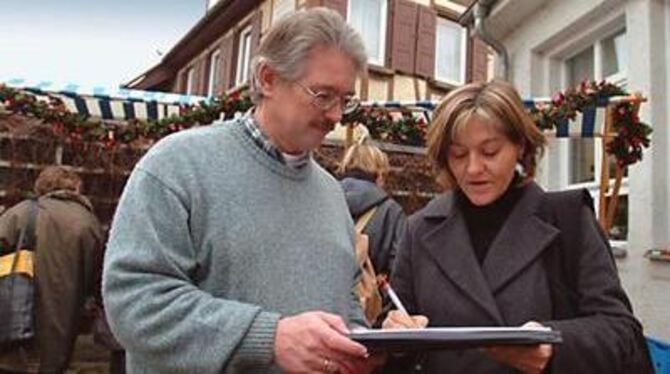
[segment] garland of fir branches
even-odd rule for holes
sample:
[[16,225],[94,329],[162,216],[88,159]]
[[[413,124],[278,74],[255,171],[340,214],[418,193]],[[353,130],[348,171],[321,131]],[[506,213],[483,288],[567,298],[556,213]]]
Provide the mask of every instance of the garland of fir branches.
[[[0,102],[9,112],[35,117],[51,127],[53,134],[66,142],[77,141],[100,142],[109,148],[121,143],[128,144],[154,142],[167,135],[190,127],[208,124],[221,117],[230,119],[236,112],[246,112],[252,105],[247,89],[243,89],[194,105],[180,107],[180,114],[157,120],[130,120],[123,123],[108,121],[95,120],[83,115],[69,112],[58,97],[48,95],[48,101],[40,101],[32,94],[0,84]],[[529,110],[530,115],[541,129],[548,130],[556,128],[563,119],[574,120],[578,112],[609,97],[629,95],[623,89],[609,82],[584,82],[577,87],[555,94],[550,105],[539,105]],[[361,107],[343,119],[343,123],[360,123],[368,128],[373,139],[404,145],[423,146],[428,124],[423,117],[416,117],[406,112],[392,113],[382,108]],[[627,102],[615,105],[613,131],[617,134],[607,146],[606,152],[613,155],[622,168],[642,160],[643,149],[650,146],[651,126],[640,121],[634,103]]]
[[[629,96],[629,93],[618,86],[604,81],[598,82],[583,81],[580,85],[555,94],[550,105],[539,105],[530,109],[530,115],[537,125],[544,130],[549,130],[558,128],[560,122],[566,119],[575,120],[577,113],[587,107],[595,105],[610,97],[617,96]],[[615,105],[611,131],[617,134],[608,144],[606,152],[614,156],[619,166],[625,167],[642,160],[643,148],[649,148],[650,142],[651,126],[641,121],[637,113],[635,104],[631,102],[622,102]]]

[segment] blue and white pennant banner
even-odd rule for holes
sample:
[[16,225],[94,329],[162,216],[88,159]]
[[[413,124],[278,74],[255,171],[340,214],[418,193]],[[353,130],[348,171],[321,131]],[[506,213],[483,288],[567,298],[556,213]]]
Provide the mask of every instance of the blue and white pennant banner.
[[207,102],[209,98],[201,96],[185,95],[180,94],[111,88],[96,86],[88,86],[73,84],[61,84],[49,81],[30,81],[22,79],[10,79],[3,82],[11,87],[24,90],[33,94],[42,100],[47,100],[47,95],[57,97],[62,100],[69,111],[107,120],[127,120],[131,119],[156,120],[179,114],[181,105],[193,105],[203,101]]

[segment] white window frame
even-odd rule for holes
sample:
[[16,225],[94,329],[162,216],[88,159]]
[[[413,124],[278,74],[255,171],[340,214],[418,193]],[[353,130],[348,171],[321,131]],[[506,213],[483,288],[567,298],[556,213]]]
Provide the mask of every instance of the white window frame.
[[[603,76],[603,47],[602,47],[604,40],[620,33],[623,29],[618,29],[616,32],[608,33],[604,36],[597,39],[591,44],[586,47],[581,49],[569,57],[565,59],[564,84],[565,88],[572,83],[568,81],[568,61],[575,56],[592,46],[594,50],[594,80],[599,81],[604,79],[611,83],[626,85],[627,81],[626,73],[627,69],[606,77]],[[567,179],[568,188],[586,188],[590,190],[594,189],[598,191],[598,178],[602,171],[602,158],[605,154],[602,145],[601,138],[592,138],[595,143],[594,150],[594,180],[586,182],[574,183],[570,182],[570,177],[572,170],[570,147],[568,147],[567,161],[568,165],[568,181]],[[622,180],[627,184],[628,178],[626,177]]]
[[207,94],[209,97],[216,95],[215,88],[219,81],[220,77],[220,50],[217,49],[210,55],[209,64],[208,91]]
[[251,51],[252,27],[250,24],[240,32],[238,42],[238,50],[236,74],[236,87],[247,82],[249,74]]
[[[382,0],[380,3],[380,16],[379,45],[379,49],[376,54],[379,56],[379,60],[372,58],[370,53],[368,59],[368,63],[379,66],[385,66],[386,56],[386,43],[388,4],[388,0]],[[352,2],[359,0],[348,0],[347,7],[347,21],[351,20],[351,16]]]
[[192,95],[194,94],[195,84],[194,77],[195,79],[195,71],[194,67],[189,67],[186,72],[186,87],[185,91],[186,95]]
[[[466,80],[467,62],[467,43],[468,39],[466,30],[461,26],[457,23],[448,19],[441,17],[437,17],[437,21],[435,27],[435,35],[436,39],[435,48],[435,79],[439,81],[447,83],[451,85],[458,86],[464,84]],[[446,77],[440,77],[438,74],[438,60],[439,62],[438,49],[439,38],[438,27],[440,22],[445,23],[453,24],[461,27],[462,34],[461,47],[461,62],[460,81],[454,81]]]
[[[611,83],[619,85],[627,85],[627,67],[625,67],[615,74],[605,77],[603,75],[603,42],[607,39],[620,33],[625,28],[618,28],[613,32],[609,32],[600,36],[592,43],[565,58],[563,66],[563,86],[566,87],[570,84],[569,79],[569,70],[568,61],[572,58],[588,48],[593,47],[594,51],[594,80],[599,81],[604,79]],[[571,147],[566,147],[567,151],[563,160],[568,165],[567,174],[567,189],[579,189],[586,188],[594,198],[595,211],[599,211],[599,184],[598,180],[602,171],[602,159],[605,154],[602,144],[602,138],[592,138],[595,143],[594,148],[594,180],[588,182],[574,183],[570,182],[570,176],[572,172],[571,158]],[[629,196],[629,179],[626,175],[622,180],[622,184],[619,193],[620,196]],[[628,241],[615,240],[611,240],[610,243],[617,246],[625,246]],[[610,175],[610,184],[614,183],[614,176]],[[611,191],[605,196],[611,196]],[[630,49],[626,51],[630,56]],[[630,220],[628,223],[630,229]]]

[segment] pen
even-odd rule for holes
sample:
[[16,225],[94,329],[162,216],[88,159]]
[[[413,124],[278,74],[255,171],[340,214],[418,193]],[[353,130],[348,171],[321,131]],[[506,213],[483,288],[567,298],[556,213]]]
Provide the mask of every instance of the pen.
[[411,318],[409,314],[399,298],[386,279],[385,277],[380,280],[382,290],[387,294],[397,309],[407,317]]

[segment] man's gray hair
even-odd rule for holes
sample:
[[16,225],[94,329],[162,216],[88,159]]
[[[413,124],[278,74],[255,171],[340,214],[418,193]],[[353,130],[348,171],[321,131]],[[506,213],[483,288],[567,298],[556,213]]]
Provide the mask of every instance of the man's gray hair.
[[337,11],[321,7],[296,12],[282,19],[272,26],[261,42],[258,52],[251,64],[250,91],[252,101],[257,104],[262,100],[262,94],[259,78],[260,67],[265,64],[277,73],[280,77],[289,81],[299,80],[303,73],[303,66],[308,54],[316,46],[333,46],[352,58],[358,72],[363,72],[367,65],[367,56],[364,44],[359,34],[349,25],[345,21]]

